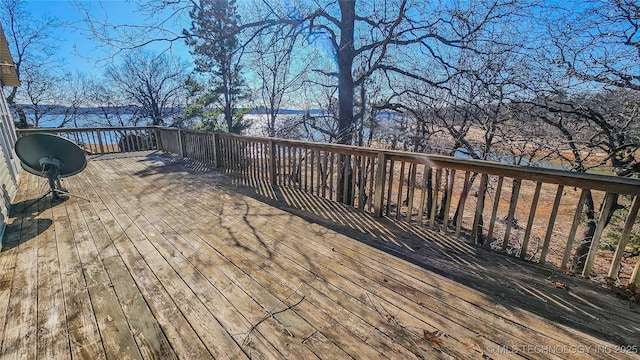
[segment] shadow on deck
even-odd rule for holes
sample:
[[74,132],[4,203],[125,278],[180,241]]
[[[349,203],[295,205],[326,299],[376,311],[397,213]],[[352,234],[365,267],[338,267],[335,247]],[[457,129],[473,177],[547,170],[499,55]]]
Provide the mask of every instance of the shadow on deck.
[[[640,340],[640,311],[590,282],[561,274],[552,269],[493,253],[441,234],[388,219],[378,219],[330,201],[291,189],[244,183],[192,161],[162,153],[142,153],[124,156],[100,156],[93,158],[85,172],[67,180],[70,189],[90,198],[90,203],[76,198],[52,207],[42,202],[34,212],[12,213],[0,256],[1,353],[11,356],[104,358],[127,356],[133,358],[169,357],[298,358],[585,358],[619,359],[636,357]],[[28,174],[22,179],[19,203],[37,197],[38,179]]]
[[[620,345],[640,345],[640,307],[636,304],[616,298],[598,283],[564,274],[559,269],[530,262],[483,248],[435,231],[415,226],[390,218],[377,219],[350,206],[346,206],[296,189],[274,187],[267,184],[241,182],[234,178],[236,191],[293,214],[323,228],[327,228],[414,264],[453,281],[479,291],[488,297],[495,307],[507,309],[514,314],[529,311],[552,322],[577,329]],[[450,288],[452,296],[456,295],[456,288]]]

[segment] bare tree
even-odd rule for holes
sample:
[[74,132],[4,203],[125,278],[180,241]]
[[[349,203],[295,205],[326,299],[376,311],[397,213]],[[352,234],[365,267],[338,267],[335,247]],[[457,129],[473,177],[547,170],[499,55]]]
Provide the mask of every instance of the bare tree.
[[[29,126],[26,113],[19,107],[19,102],[28,101],[26,97],[31,97],[31,103],[35,101],[40,104],[45,92],[50,90],[56,67],[60,62],[53,58],[56,42],[51,35],[51,29],[62,24],[54,17],[44,17],[36,20],[27,9],[23,0],[1,0],[0,19],[7,37],[18,77],[26,87],[13,87],[7,95],[7,102],[17,116],[18,122],[17,127],[24,128]],[[23,88],[31,90],[31,96],[24,95]],[[33,120],[39,122],[39,117]]]
[[[616,176],[637,176],[640,171],[640,164],[636,155],[640,149],[640,138],[635,130],[637,126],[636,121],[639,109],[640,94],[632,90],[619,89],[615,90],[602,90],[596,93],[580,93],[570,96],[547,96],[530,103],[533,107],[532,112],[557,132],[559,140],[564,146],[555,146],[551,153],[568,164],[573,171],[584,172],[603,166],[611,166]],[[582,271],[597,225],[596,208],[591,192],[587,190],[584,209],[587,221],[582,240],[574,256],[574,266],[576,271]],[[607,213],[602,214],[608,224],[615,210],[622,207],[618,202],[618,196],[614,195],[612,209]]]
[[116,88],[106,85],[104,81],[95,80],[88,83],[88,91],[87,95],[90,106],[95,109],[93,116],[87,118],[87,124],[95,126],[131,126],[131,115],[128,106],[128,102],[124,94]]
[[567,4],[568,8],[561,20],[549,23],[549,30],[553,37],[552,42],[556,51],[551,53],[552,61],[568,72],[566,73],[581,80],[595,82],[616,87],[640,91],[640,71],[637,65],[640,58],[640,4],[634,1],[614,0],[604,0],[585,3],[579,1],[582,11],[576,12],[571,4]]
[[126,58],[119,64],[108,67],[106,71],[105,76],[110,85],[126,96],[128,103],[124,105],[135,106],[137,110],[132,119],[134,124],[146,121],[153,125],[176,125],[182,118],[182,110],[181,105],[185,104],[187,69],[184,64],[176,61],[165,54],[156,54],[141,50],[137,50],[127,54]]
[[64,124],[73,124],[74,127],[79,127],[88,126],[90,114],[89,107],[92,105],[90,101],[91,81],[85,74],[79,73],[72,74],[68,73],[63,78],[60,84],[61,96],[60,100],[64,106],[64,112],[62,115]]
[[[640,144],[635,123],[640,85],[640,75],[637,64],[640,59],[640,28],[639,5],[634,2],[612,0],[582,3],[578,12],[569,3],[564,13],[558,8],[556,14],[547,23],[548,36],[545,51],[539,51],[536,58],[540,70],[531,74],[532,81],[528,84],[535,96],[523,102],[523,113],[529,112],[545,122],[556,134],[556,144],[562,144],[567,151],[558,151],[558,145],[552,153],[567,163],[573,171],[585,172],[594,167],[610,165],[617,176],[637,176],[640,167],[637,161],[637,154]],[[576,271],[582,271],[595,232],[597,211],[591,193],[587,191],[584,210],[587,220],[582,240],[574,255],[574,266]],[[614,196],[612,210],[601,215],[609,222],[615,209],[619,207],[618,199]],[[605,154],[603,158],[596,158],[595,153]]]
[[[288,28],[278,27],[262,34],[258,34],[251,44],[252,62],[255,66],[254,71],[258,79],[256,92],[260,94],[261,105],[266,110],[266,136],[274,137],[278,132],[277,122],[280,109],[284,100],[299,90],[303,85],[302,81],[306,75],[310,63],[308,59],[301,59],[294,55],[297,38],[295,32]],[[301,68],[293,69],[294,60],[298,64],[302,64]]]

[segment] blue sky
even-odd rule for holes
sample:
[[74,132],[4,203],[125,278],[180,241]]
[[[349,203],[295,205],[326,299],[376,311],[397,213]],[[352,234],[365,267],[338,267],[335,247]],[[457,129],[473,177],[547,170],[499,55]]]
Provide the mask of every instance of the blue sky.
[[[93,76],[101,76],[104,71],[104,67],[118,58],[112,59],[106,49],[100,47],[100,43],[81,30],[88,27],[81,21],[82,17],[79,10],[72,1],[44,0],[26,0],[27,9],[36,20],[45,16],[55,17],[62,22],[72,24],[71,28],[65,27],[55,29],[51,35],[58,40],[58,53],[56,57],[64,60],[64,72],[91,74]],[[82,5],[90,7],[93,15],[101,19],[108,17],[109,21],[121,23],[136,24],[144,23],[144,16],[135,11],[136,7],[131,1],[117,0],[101,1],[82,1]],[[180,41],[174,44],[173,49],[179,57],[185,58],[189,56],[186,45]],[[166,44],[161,48],[166,50]]]

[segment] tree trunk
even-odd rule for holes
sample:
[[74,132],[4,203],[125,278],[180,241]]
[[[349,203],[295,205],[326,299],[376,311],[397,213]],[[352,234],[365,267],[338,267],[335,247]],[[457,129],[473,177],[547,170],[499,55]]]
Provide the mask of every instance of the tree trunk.
[[18,88],[14,87],[6,98],[7,102],[11,109],[13,109],[18,118],[16,126],[17,128],[24,129],[28,128],[28,124],[25,112],[15,101],[15,97]]
[[[353,121],[354,117],[353,110],[354,83],[352,71],[353,60],[355,56],[354,41],[355,5],[355,1],[351,0],[340,0],[339,4],[341,12],[340,29],[340,43],[337,50],[338,66],[338,86],[339,108],[338,131],[337,144],[351,144],[353,133]],[[350,172],[350,164],[346,162],[346,156],[340,156],[339,165],[339,170],[337,196],[338,201],[347,204],[352,197],[353,190],[350,185],[345,195],[343,185],[346,177],[350,184],[348,177]]]
[[576,250],[573,261],[575,268],[575,272],[579,273],[583,270],[585,263],[597,225],[594,201],[590,190],[586,190],[586,194],[584,208],[584,213],[587,219],[586,227],[583,233],[582,241]]
[[448,216],[448,214],[445,214],[445,209],[448,196],[449,181],[450,175],[449,177],[450,171],[448,168],[445,172],[445,179],[443,196],[441,199],[440,209],[438,215],[437,213],[437,218],[442,221],[444,221],[445,216]]
[[[596,229],[598,221],[595,210],[595,206],[592,195],[591,190],[585,190],[587,191],[585,199],[585,207],[584,212],[587,218],[587,222],[586,227],[583,233],[583,237],[574,255],[573,262],[575,266],[575,272],[580,273],[583,271]],[[605,226],[610,222],[615,210],[621,207],[617,202],[618,195],[614,195],[613,205],[608,213],[603,215],[606,216]],[[604,205],[604,201],[601,207],[601,212]]]
[[422,190],[427,192],[426,210],[427,218],[430,218],[431,214],[431,210],[433,203],[433,187],[432,172],[433,172],[431,168],[430,167],[425,176],[427,176],[427,182],[426,189]]
[[[455,224],[458,220],[458,218],[463,209],[461,207],[462,203],[463,202],[459,201],[456,208],[452,222]],[[478,175],[478,173],[473,173],[468,182],[466,185],[467,193],[467,197],[474,182]],[[462,197],[460,197],[460,200],[462,200]]]

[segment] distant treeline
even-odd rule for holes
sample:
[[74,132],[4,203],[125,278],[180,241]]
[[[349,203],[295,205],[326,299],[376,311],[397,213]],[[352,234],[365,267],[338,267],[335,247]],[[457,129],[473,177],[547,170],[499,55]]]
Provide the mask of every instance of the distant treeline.
[[[45,113],[48,115],[63,115],[75,112],[76,114],[95,115],[103,115],[105,110],[111,113],[116,113],[125,115],[129,114],[130,115],[136,114],[140,109],[139,107],[134,105],[124,106],[114,106],[107,109],[99,107],[80,107],[76,109],[67,106],[51,105],[39,105],[38,110],[41,113]],[[296,109],[279,109],[278,114],[285,115],[296,115],[308,113],[312,115],[317,115],[326,111],[319,109],[302,110]],[[34,110],[32,105],[24,104],[19,105],[27,116],[34,114]],[[269,110],[265,108],[257,108],[249,111],[248,114],[268,114]],[[183,111],[183,108],[174,108],[171,110]]]

